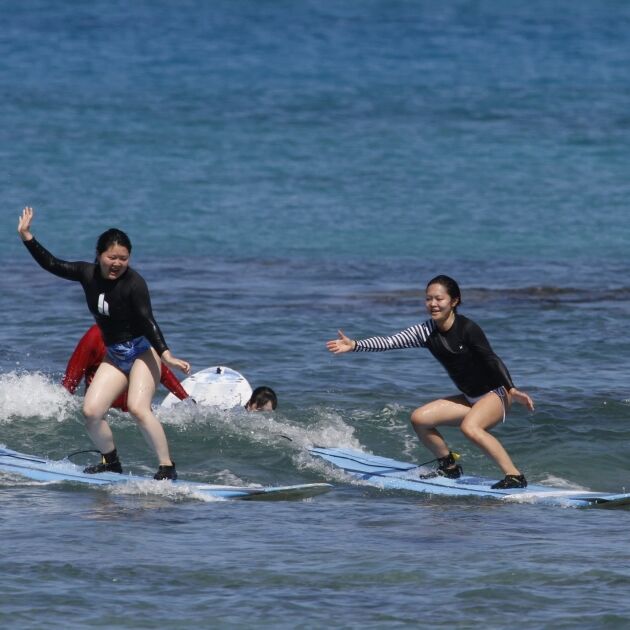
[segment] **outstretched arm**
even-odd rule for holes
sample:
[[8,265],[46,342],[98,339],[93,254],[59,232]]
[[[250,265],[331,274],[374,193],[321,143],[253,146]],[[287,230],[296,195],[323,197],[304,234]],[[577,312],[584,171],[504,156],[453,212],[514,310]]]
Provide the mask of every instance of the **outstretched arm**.
[[432,324],[425,322],[410,327],[391,336],[379,336],[358,340],[353,340],[349,338],[340,330],[338,332],[339,339],[328,341],[326,345],[329,351],[338,354],[352,351],[361,352],[379,352],[391,350],[418,347],[424,347],[432,331]]

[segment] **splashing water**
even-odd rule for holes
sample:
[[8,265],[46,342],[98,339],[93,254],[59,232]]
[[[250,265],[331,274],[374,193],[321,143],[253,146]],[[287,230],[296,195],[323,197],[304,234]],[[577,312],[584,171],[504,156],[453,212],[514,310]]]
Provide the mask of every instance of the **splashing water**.
[[79,403],[68,391],[45,375],[39,372],[27,373],[19,373],[15,371],[0,375],[0,423],[8,423],[18,418],[33,417],[37,416],[62,422],[68,419],[77,412]]

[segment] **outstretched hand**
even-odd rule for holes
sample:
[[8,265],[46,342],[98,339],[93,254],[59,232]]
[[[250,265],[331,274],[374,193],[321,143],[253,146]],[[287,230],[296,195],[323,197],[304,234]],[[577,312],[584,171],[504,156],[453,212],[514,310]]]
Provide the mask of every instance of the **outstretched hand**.
[[25,241],[31,240],[33,236],[30,230],[31,223],[33,219],[33,209],[30,207],[25,207],[19,219],[18,226],[17,230],[22,240]]
[[527,394],[513,387],[510,391],[512,398],[524,406],[530,411],[534,411],[534,403],[532,398]]
[[356,342],[345,335],[342,330],[338,330],[338,339],[328,341],[326,344],[328,350],[333,353],[336,354],[348,352],[354,350],[356,346]]

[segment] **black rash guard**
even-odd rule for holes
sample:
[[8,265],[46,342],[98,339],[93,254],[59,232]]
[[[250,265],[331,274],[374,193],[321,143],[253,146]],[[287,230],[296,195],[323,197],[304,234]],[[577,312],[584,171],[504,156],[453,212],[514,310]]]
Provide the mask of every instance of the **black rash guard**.
[[413,347],[426,347],[445,369],[459,390],[470,397],[480,396],[496,388],[503,386],[509,391],[514,386],[506,366],[494,352],[481,328],[471,320],[462,315],[457,314],[451,328],[446,332],[441,332],[432,320],[412,326],[392,336],[371,338],[357,341],[354,352],[370,352]]
[[129,267],[122,276],[114,280],[103,279],[98,264],[83,262],[66,262],[55,257],[34,238],[28,241],[23,241],[27,249],[42,268],[64,279],[80,282],[84,290],[88,307],[102,332],[104,341],[107,346],[128,341],[140,336],[145,336],[160,356],[168,349],[163,336],[153,316],[148,288],[142,276]]

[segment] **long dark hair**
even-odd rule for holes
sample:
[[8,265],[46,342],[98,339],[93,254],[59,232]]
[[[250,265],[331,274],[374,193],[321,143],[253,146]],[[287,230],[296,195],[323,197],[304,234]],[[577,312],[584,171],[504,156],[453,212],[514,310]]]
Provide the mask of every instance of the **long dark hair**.
[[429,281],[426,288],[433,284],[439,284],[445,288],[447,293],[451,299],[457,299],[458,303],[454,308],[455,312],[457,308],[462,303],[461,292],[458,283],[451,277],[444,275],[438,275]]
[[130,239],[126,233],[116,228],[110,228],[101,234],[98,238],[96,245],[96,252],[98,256],[114,245],[119,245],[126,248],[131,255],[132,245]]

